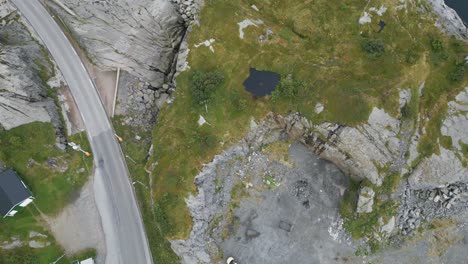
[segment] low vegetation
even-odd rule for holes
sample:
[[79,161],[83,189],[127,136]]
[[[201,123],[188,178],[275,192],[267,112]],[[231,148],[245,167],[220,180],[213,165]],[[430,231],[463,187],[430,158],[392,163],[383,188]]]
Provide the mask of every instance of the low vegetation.
[[[162,234],[168,239],[187,238],[191,229],[191,218],[185,203],[186,196],[197,191],[192,181],[204,164],[210,161],[216,154],[246,135],[251,117],[261,119],[270,111],[285,114],[291,111],[298,111],[314,122],[330,121],[348,125],[356,125],[366,121],[373,106],[381,107],[394,116],[398,115],[398,89],[407,87],[413,91],[413,97],[417,97],[418,87],[425,81],[422,98],[405,110],[406,118],[413,118],[420,112],[423,125],[427,123],[427,133],[421,140],[420,148],[424,156],[438,151],[437,140],[440,136],[440,123],[444,116],[446,103],[458,93],[467,83],[465,73],[461,74],[454,70],[454,63],[468,52],[467,46],[440,33],[434,25],[434,18],[431,13],[418,11],[426,9],[426,5],[408,6],[406,10],[397,10],[395,1],[384,0],[365,2],[357,0],[275,1],[252,0],[207,0],[202,10],[200,26],[193,26],[189,41],[190,45],[214,38],[214,54],[206,47],[193,48],[188,59],[191,68],[178,77],[174,103],[162,109],[153,132],[154,153],[147,165],[158,162],[152,171],[155,205],[158,211],[158,221]],[[249,74],[249,67],[277,72],[282,76],[280,84],[270,97],[255,98],[245,90],[242,84]],[[376,201],[376,212],[369,217],[360,216],[346,225],[358,237],[364,235],[363,225],[375,220],[378,214],[387,215],[395,205],[384,201]],[[376,21],[360,26],[357,20],[368,7],[382,5],[389,8],[381,18],[387,25],[383,31],[377,34],[379,28]],[[216,88],[206,90],[196,88],[200,78],[212,72],[221,72],[224,80],[212,86]],[[262,19],[265,23],[257,27],[244,28],[244,39],[239,38],[237,24],[247,18]],[[353,215],[352,197],[356,195],[349,191],[349,205],[343,205],[342,214]],[[257,39],[269,29],[276,33],[261,43]],[[314,112],[314,106],[319,102],[325,105],[325,110],[319,115]],[[210,124],[198,127],[197,120],[201,114]],[[251,8],[253,3],[262,11],[258,12]]]
[[210,99],[211,100],[216,89],[219,88],[222,83],[224,78],[223,74],[219,71],[213,71],[206,72],[200,71],[194,71],[190,79],[190,83],[189,84],[194,102],[199,105],[203,106],[209,103]]
[[151,144],[151,134],[141,129],[136,129],[124,124],[122,116],[118,116],[113,119],[113,125],[116,132],[124,141],[120,144],[124,153],[131,178],[134,183],[135,190],[145,226],[153,258],[161,263],[179,263],[178,258],[172,251],[169,243],[165,238],[166,234],[164,233],[168,228],[169,223],[164,211],[161,210],[159,204],[162,201],[156,201],[154,204],[151,196],[151,182],[146,167],[149,156],[148,154]]

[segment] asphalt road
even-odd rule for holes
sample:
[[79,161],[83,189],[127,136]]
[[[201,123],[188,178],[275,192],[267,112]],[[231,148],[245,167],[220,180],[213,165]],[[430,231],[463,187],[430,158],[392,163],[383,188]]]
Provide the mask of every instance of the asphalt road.
[[121,263],[128,264],[153,263],[140,213],[136,201],[134,192],[120,148],[113,134],[113,130],[97,91],[81,61],[70,43],[59,27],[41,4],[36,0],[11,0],[31,25],[49,50],[68,84],[84,121],[92,149],[95,164],[97,169],[95,177],[94,188],[97,206],[100,213],[106,240],[106,263],[113,264]]

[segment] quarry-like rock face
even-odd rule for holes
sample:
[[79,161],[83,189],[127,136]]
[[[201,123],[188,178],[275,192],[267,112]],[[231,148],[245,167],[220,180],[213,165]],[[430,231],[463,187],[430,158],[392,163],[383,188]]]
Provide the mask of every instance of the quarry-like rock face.
[[80,44],[87,52],[93,63],[104,69],[114,69],[118,67],[149,83],[154,87],[161,87],[163,83],[169,82],[173,75],[172,71],[176,56],[185,31],[184,21],[173,4],[165,0],[121,0],[105,1],[83,0],[61,0],[62,6],[52,1],[47,2],[59,14]]
[[35,121],[60,123],[56,107],[53,100],[47,96],[47,87],[41,77],[48,76],[52,73],[52,65],[48,58],[47,53],[32,36],[12,7],[6,2],[0,2],[0,129],[9,129]]

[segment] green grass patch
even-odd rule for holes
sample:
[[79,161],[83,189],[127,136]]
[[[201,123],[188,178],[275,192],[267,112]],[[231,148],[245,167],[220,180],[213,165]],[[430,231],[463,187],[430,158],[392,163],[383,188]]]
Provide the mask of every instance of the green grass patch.
[[270,189],[275,189],[279,186],[279,182],[271,176],[269,175],[267,175],[263,177],[263,181],[266,186]]
[[461,151],[464,156],[465,159],[468,159],[468,144],[463,143],[460,139],[459,144],[461,147]]
[[[35,203],[43,213],[52,215],[57,213],[67,204],[74,199],[87,179],[92,167],[92,158],[84,156],[81,152],[77,152],[68,147],[66,151],[59,151],[55,146],[55,131],[52,125],[48,123],[35,122],[14,128],[6,132],[0,133],[0,161],[4,163],[7,167],[12,167],[16,171],[32,192],[35,198]],[[86,136],[82,133],[69,137],[69,140],[81,145],[85,149],[90,149]]]

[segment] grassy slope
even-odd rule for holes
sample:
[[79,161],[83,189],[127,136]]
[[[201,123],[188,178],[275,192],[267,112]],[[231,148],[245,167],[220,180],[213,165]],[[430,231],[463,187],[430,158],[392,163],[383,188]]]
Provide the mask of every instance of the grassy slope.
[[[191,228],[191,219],[184,201],[188,194],[196,190],[192,180],[203,164],[210,161],[215,154],[245,135],[250,117],[261,118],[269,111],[284,113],[297,110],[314,121],[330,121],[354,125],[366,120],[373,106],[383,107],[389,112],[397,116],[398,88],[411,88],[415,96],[419,85],[426,79],[426,85],[419,109],[423,116],[432,118],[442,115],[445,102],[461,89],[463,83],[451,83],[446,77],[453,67],[453,62],[467,51],[467,47],[442,35],[434,26],[433,16],[416,13],[416,7],[409,4],[408,12],[395,10],[396,0],[370,1],[368,7],[384,5],[390,8],[381,19],[388,23],[383,32],[379,33],[376,19],[370,24],[360,26],[357,21],[365,8],[366,2],[354,0],[279,1],[207,0],[201,14],[201,27],[195,26],[190,36],[191,52],[189,58],[190,70],[183,73],[177,79],[176,102],[162,110],[153,132],[154,158],[158,163],[153,172],[155,193],[154,198],[162,216],[158,224],[166,238],[186,238]],[[267,98],[254,99],[244,90],[242,83],[248,76],[249,66],[259,69],[276,71],[283,76],[290,74],[306,83],[306,89],[301,89],[297,97],[290,99],[284,98],[274,103]],[[193,70],[211,71],[215,69],[222,71],[226,77],[223,86],[216,91],[214,99],[208,106],[208,112],[193,103],[188,85]],[[362,50],[361,45],[370,39],[378,39],[384,42],[386,51],[379,57],[371,57]],[[245,37],[242,41],[239,37],[237,23],[247,18],[262,19],[266,26],[244,28]],[[443,60],[431,47],[431,39],[441,39],[444,45]],[[192,45],[214,37],[214,55],[205,46],[195,49]],[[258,36],[265,33],[266,28],[271,28],[276,34],[263,44],[258,43]],[[312,110],[317,102],[325,103],[325,111],[318,117]],[[437,123],[428,129],[428,139],[433,140],[438,137]],[[212,126],[197,127],[196,122],[201,113]],[[251,3],[260,8],[260,14],[249,7]],[[207,144],[206,138],[215,139],[215,144]],[[435,147],[427,151],[435,151]]]
[[[170,248],[170,245],[157,225],[160,215],[157,208],[153,207],[151,203],[149,176],[145,169],[146,163],[148,160],[148,153],[151,143],[151,133],[145,131],[140,129],[136,129],[123,124],[122,116],[118,116],[113,119],[113,124],[115,132],[125,140],[121,143],[122,150],[127,157],[127,165],[132,179],[135,183],[135,189],[140,208],[153,257],[159,263],[177,263],[177,257]],[[136,139],[138,135],[140,139]]]
[[[55,131],[50,123],[35,122],[0,133],[0,160],[8,167],[14,168],[36,198],[34,204],[21,211],[12,218],[8,218],[0,220],[0,241],[9,240],[12,236],[17,236],[23,241],[28,241],[28,235],[30,231],[35,231],[48,234],[45,223],[36,207],[46,214],[53,215],[57,213],[67,204],[72,201],[88,177],[92,164],[92,160],[79,153],[69,149],[63,152],[55,148]],[[49,263],[61,255],[63,251],[54,241],[53,237],[49,234],[48,240],[52,245],[42,249],[30,249],[26,246],[13,250],[0,252],[0,263],[21,263],[11,256],[18,254],[39,261],[34,263]],[[55,157],[60,165],[67,163],[67,168],[63,173],[47,165],[47,158]],[[84,134],[78,134],[68,139],[82,145],[84,149],[90,149]],[[81,168],[86,168],[82,174],[76,171]],[[35,161],[30,163],[30,159]]]

